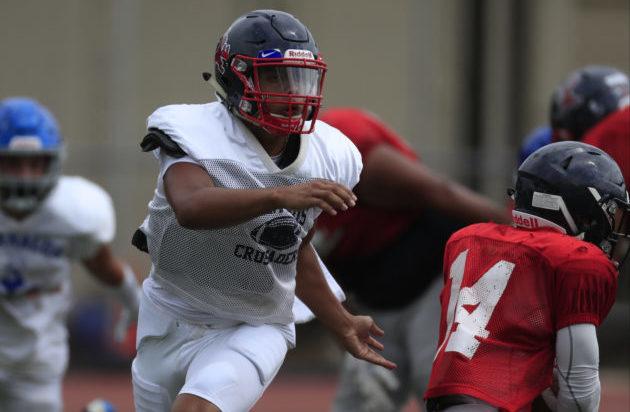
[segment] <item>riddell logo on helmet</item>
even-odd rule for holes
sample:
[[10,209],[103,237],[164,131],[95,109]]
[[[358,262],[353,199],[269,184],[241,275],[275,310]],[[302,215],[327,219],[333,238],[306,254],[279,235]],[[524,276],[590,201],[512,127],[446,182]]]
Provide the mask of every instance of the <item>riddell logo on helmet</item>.
[[513,222],[518,226],[529,228],[536,228],[540,227],[538,220],[535,217],[513,213]]
[[310,59],[314,59],[313,53],[312,52],[308,50],[292,49],[287,49],[284,56],[286,58],[299,58]]

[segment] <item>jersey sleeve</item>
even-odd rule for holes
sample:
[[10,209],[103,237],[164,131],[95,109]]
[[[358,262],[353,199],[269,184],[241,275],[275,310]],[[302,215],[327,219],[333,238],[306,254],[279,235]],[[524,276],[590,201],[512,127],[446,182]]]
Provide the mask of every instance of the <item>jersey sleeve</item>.
[[603,255],[586,252],[587,248],[582,246],[580,251],[584,256],[573,258],[562,263],[556,270],[554,297],[556,304],[556,330],[578,323],[588,323],[599,326],[610,310],[615,300],[617,285],[617,272],[612,263]]
[[398,151],[411,158],[416,159],[417,157],[413,150],[399,136],[374,114],[361,110],[349,108],[341,108],[339,109],[329,109],[321,116],[321,120],[331,125],[339,130],[351,140],[357,148],[363,158],[366,159],[374,148],[380,145],[384,144],[395,147]]
[[88,259],[93,256],[101,246],[108,244],[114,239],[116,226],[114,206],[111,198],[107,192],[99,186],[82,178],[76,182],[75,189],[72,197],[73,201],[72,214],[71,218],[74,222],[76,233],[70,247],[70,254],[77,259]]
[[342,183],[350,188],[354,188],[358,184],[363,166],[361,155],[355,146],[348,139],[348,147],[346,155],[346,161],[342,163],[341,167],[342,173]]
[[316,128],[317,135],[311,144],[316,144],[319,155],[325,165],[322,177],[336,182],[342,184],[351,189],[358,184],[363,167],[362,156],[353,142],[341,131],[331,126],[324,122],[318,121]]
[[[202,130],[209,135],[215,135],[212,130],[208,131],[205,123],[210,123],[214,126],[214,122],[203,122],[213,118],[208,113],[204,112],[205,109],[199,105],[170,105],[161,107],[154,111],[147,119],[147,129],[156,128],[168,135],[187,155],[193,158],[197,158],[197,154],[204,153],[211,155],[221,146],[219,142],[215,141],[210,145],[193,137],[195,136]],[[158,157],[158,150],[154,150],[154,154]]]

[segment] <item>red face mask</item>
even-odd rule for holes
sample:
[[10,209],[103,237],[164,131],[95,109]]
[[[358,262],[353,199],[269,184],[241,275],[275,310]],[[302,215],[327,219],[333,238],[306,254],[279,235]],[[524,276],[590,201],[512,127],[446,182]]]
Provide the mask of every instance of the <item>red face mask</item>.
[[[310,51],[299,51],[303,54],[296,57],[257,58],[240,55],[235,56],[231,65],[231,69],[243,84],[244,90],[238,110],[240,116],[264,129],[269,133],[277,135],[300,134],[307,134],[313,131],[316,118],[320,108],[322,99],[322,88],[326,70],[326,64],[320,59],[314,59]],[[291,52],[298,52],[289,50],[286,55],[291,56]],[[307,120],[311,123],[306,126]]]

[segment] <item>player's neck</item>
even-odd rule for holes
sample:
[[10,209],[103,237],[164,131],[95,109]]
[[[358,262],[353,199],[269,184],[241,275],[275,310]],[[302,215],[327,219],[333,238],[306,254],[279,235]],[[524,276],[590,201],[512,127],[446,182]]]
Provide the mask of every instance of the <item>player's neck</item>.
[[276,156],[282,153],[286,148],[289,137],[289,135],[275,135],[268,132],[261,128],[248,124],[247,126],[269,156]]

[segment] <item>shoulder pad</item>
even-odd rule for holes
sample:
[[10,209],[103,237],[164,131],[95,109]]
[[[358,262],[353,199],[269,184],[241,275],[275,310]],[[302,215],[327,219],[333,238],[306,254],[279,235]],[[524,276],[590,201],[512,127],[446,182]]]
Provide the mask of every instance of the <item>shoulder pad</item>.
[[139,229],[137,229],[134,233],[131,242],[131,244],[141,251],[147,253],[148,253],[148,247],[147,238],[146,234]]
[[147,133],[140,144],[142,151],[149,152],[159,148],[165,152],[168,155],[175,158],[180,158],[186,156],[186,154],[176,142],[167,134],[158,128],[150,127]]

